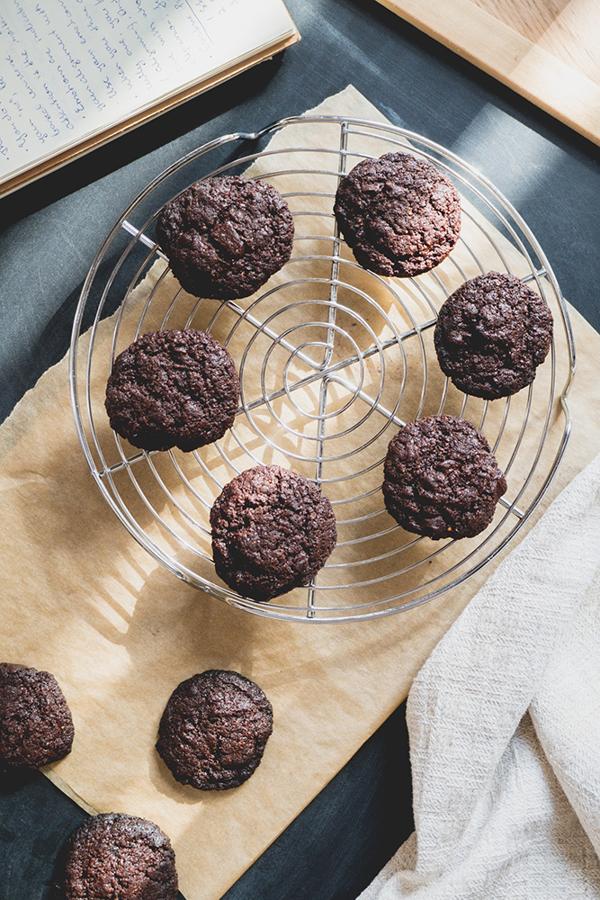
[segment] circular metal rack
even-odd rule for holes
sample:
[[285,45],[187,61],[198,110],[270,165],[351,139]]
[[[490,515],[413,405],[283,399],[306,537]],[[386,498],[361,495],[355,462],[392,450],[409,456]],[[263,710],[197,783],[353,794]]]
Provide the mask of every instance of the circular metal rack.
[[[311,622],[370,619],[413,608],[458,585],[489,562],[520,529],[554,477],[568,440],[570,423],[566,398],[574,370],[574,345],[567,309],[555,277],[537,241],[519,214],[492,184],[454,154],[423,137],[395,126],[345,117],[306,116],[284,119],[256,133],[228,134],[189,153],[150,183],[116,222],[92,264],[75,314],[70,355],[71,396],[78,436],[93,477],[113,511],[141,546],[181,579],[233,605],[262,616]],[[221,442],[193,453],[145,453],[130,447],[109,429],[102,394],[114,356],[143,331],[173,327],[204,327],[230,348],[240,371],[241,401],[234,427]],[[295,219],[294,253],[282,273],[247,301],[221,303],[190,297],[181,290],[153,237],[155,219],[165,202],[199,178],[247,171],[247,177],[266,178],[284,193]],[[256,603],[229,590],[215,575],[210,554],[209,507],[226,482],[242,470],[260,463],[279,462],[312,477],[332,500],[338,523],[338,546],[313,584],[268,603]],[[438,268],[416,279],[385,279],[359,268],[338,232],[332,210],[337,182],[359,159],[395,150],[410,152],[428,160],[452,177],[463,197],[463,230],[455,252]],[[508,489],[489,528],[473,540],[436,542],[404,533],[385,512],[380,489],[382,464],[389,441],[405,420],[443,411],[465,416],[485,433],[507,476]],[[489,403],[458,393],[440,373],[430,341],[440,303],[465,279],[491,269],[513,272],[539,292],[552,308],[555,323],[553,347],[533,386],[514,397]]]

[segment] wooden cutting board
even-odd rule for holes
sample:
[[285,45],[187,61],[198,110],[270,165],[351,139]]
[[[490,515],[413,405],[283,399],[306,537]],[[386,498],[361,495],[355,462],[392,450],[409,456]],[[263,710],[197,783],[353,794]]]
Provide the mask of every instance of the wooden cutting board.
[[600,145],[600,0],[440,0],[378,0],[386,7],[513,89],[595,143]]

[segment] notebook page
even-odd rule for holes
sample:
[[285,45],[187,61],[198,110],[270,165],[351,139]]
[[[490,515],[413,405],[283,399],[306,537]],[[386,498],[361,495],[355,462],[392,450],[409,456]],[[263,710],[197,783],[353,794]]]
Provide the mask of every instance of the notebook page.
[[149,107],[184,88],[201,81],[292,33],[295,27],[281,0],[0,0],[0,182]]

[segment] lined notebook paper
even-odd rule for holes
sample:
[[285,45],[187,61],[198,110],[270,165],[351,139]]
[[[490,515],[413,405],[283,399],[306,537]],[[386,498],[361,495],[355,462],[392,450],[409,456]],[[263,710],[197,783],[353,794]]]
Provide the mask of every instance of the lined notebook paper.
[[50,169],[76,155],[67,151],[80,147],[89,149],[144,120],[195,93],[244,67],[244,62],[256,62],[297,39],[295,28],[282,0],[0,0],[0,194]]

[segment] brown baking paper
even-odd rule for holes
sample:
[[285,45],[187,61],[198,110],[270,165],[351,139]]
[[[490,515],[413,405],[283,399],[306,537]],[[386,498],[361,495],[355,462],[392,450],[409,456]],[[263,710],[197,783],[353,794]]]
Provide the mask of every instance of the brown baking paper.
[[[49,778],[89,811],[124,811],[153,819],[170,835],[175,848],[182,892],[191,900],[220,897],[314,797],[406,696],[412,679],[429,652],[496,564],[499,557],[463,585],[422,607],[382,620],[313,627],[258,618],[232,608],[178,581],[130,537],[108,507],[90,476],[74,432],[69,402],[67,360],[63,360],[44,374],[0,430],[2,554],[0,658],[51,670],[61,683],[73,712],[77,736],[70,756],[46,770]],[[180,680],[211,667],[232,668],[258,681],[273,702],[275,728],[257,773],[238,790],[209,794],[176,784],[154,750],[158,721],[169,694]],[[579,351],[577,378],[569,399],[574,433],[557,476],[528,527],[563,486],[596,454],[600,440],[600,396],[597,389],[600,337],[574,310],[570,310]],[[176,512],[159,491],[155,501],[165,520],[197,548],[207,548],[208,537],[184,515],[207,523],[201,499],[210,502],[217,488],[192,458],[176,456],[200,499],[194,508],[163,454],[152,457],[157,470],[185,512]],[[378,539],[377,549],[385,558],[363,568],[361,542],[337,548],[331,562],[359,564],[325,570],[320,584],[368,582],[375,576],[388,575],[384,588],[363,583],[353,590],[361,602],[400,590],[393,577],[395,557],[384,555],[411,539],[398,528]],[[127,303],[116,350],[128,343],[151,288],[156,287],[143,329],[159,325],[173,295],[173,282],[158,262]],[[109,464],[119,459],[102,408],[113,324],[109,319],[99,326],[92,375],[94,413]],[[421,349],[416,338],[405,342],[406,361],[389,362],[382,402],[390,409],[403,374],[411,376],[400,413],[406,420],[418,412],[421,384],[415,381]],[[375,309],[342,288],[338,301],[363,317],[345,324],[361,349],[371,342],[369,328],[382,337],[387,326]],[[352,87],[322,103],[316,112],[381,120],[383,116]],[[518,490],[539,433],[543,404],[532,402],[530,427],[509,473],[509,498]],[[143,527],[156,542],[167,540],[123,472],[119,485]],[[365,501],[335,507],[341,519],[371,509],[382,531],[391,526],[377,491]],[[387,288],[346,264],[343,278],[374,293],[384,309],[390,306]],[[264,442],[241,422],[238,433],[264,461],[291,462],[282,451],[265,451]],[[324,146],[322,130],[306,124],[295,129],[294,146]],[[422,410],[436,411],[442,382],[433,363]],[[213,448],[200,456],[209,471],[222,479],[233,475]],[[557,403],[551,417],[548,450],[552,458],[564,425]],[[257,369],[247,362],[242,379],[246,398],[260,394]],[[326,483],[326,493],[336,501],[358,491],[351,481]],[[357,459],[350,458],[324,468],[324,479],[357,471]],[[461,280],[456,269],[444,263],[440,268],[440,296]],[[362,466],[378,460],[389,433],[358,454]],[[498,233],[497,241],[515,271],[527,271],[524,262]],[[299,285],[297,298],[312,301],[329,293],[322,285]],[[498,268],[497,252],[481,237],[479,252],[486,268]],[[422,322],[428,317],[419,298],[406,286],[406,305]],[[364,390],[372,392],[379,376],[378,357],[365,367]],[[340,539],[366,534],[377,530],[370,524],[340,526]],[[297,394],[301,408],[314,409],[319,395],[311,385]],[[301,224],[309,239],[332,224],[327,218]],[[335,605],[352,602],[347,588],[321,592]],[[428,565],[446,567],[464,548],[451,548]],[[195,569],[214,581],[212,566],[191,552]],[[237,355],[250,338],[243,328],[228,346]],[[515,438],[509,433],[497,452],[505,466]],[[360,478],[363,491],[381,480],[380,467]],[[223,444],[243,469],[252,463],[240,449]],[[542,366],[534,390],[547,390],[550,365]],[[305,181],[288,175],[291,184],[276,182],[279,189],[301,191]],[[150,495],[152,487],[147,465],[142,462],[138,479]],[[300,435],[290,445],[280,434],[283,449],[301,450],[308,438]],[[307,375],[301,359],[290,363],[290,379]],[[332,384],[332,398],[348,399],[348,386]],[[457,249],[466,276],[479,271]],[[312,273],[329,275],[329,264],[312,261]],[[288,424],[295,419],[289,403],[277,408]],[[404,550],[405,559],[418,559],[423,550],[421,545]],[[465,413],[476,421],[482,407],[470,401]],[[202,305],[192,323],[200,328],[209,312]],[[458,397],[449,392],[447,410],[460,409]],[[374,425],[369,419],[359,441],[365,444]],[[424,335],[424,350],[431,358],[431,329]],[[564,357],[558,368],[558,385],[567,377]],[[225,310],[214,331],[230,327]],[[316,307],[309,314],[319,322],[325,307]],[[493,403],[488,420],[492,431],[497,415]],[[313,153],[304,160],[316,169],[320,164]],[[345,376],[351,386],[357,373],[350,367]],[[401,317],[393,323],[400,331],[408,325]],[[338,439],[351,446],[359,434]],[[313,475],[308,462],[294,467]],[[350,409],[340,419],[349,421],[357,412]],[[382,152],[368,143],[363,152]],[[317,237],[305,247],[318,250]],[[533,479],[528,497],[540,486]],[[265,354],[257,342],[256,359]],[[277,311],[277,293],[269,310]],[[402,586],[414,586],[408,574]],[[540,472],[549,470],[542,456]],[[175,313],[170,325],[182,324]]]

